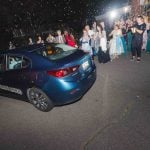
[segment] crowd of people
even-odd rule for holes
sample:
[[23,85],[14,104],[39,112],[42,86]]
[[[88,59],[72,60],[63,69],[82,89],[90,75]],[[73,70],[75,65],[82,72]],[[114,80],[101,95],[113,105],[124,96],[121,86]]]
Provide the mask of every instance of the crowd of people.
[[76,43],[74,37],[72,33],[71,32],[70,34],[68,30],[64,30],[63,35],[61,30],[57,30],[56,33],[56,37],[55,35],[54,37],[52,33],[49,33],[45,40],[45,42],[39,34],[37,37],[37,41],[35,42],[34,43],[31,37],[29,37],[28,41],[28,45],[38,44],[47,43],[55,43],[66,44],[70,46],[75,47],[76,45]]
[[[83,51],[88,52],[93,56],[99,55],[105,54],[109,55],[109,58],[111,61],[118,58],[120,55],[124,54],[128,51],[130,51],[132,56],[131,59],[132,60],[136,59],[138,63],[139,62],[141,61],[141,53],[142,51],[146,51],[150,52],[150,26],[147,17],[139,16],[135,17],[137,18],[130,19],[126,19],[126,20],[122,19],[115,21],[112,31],[109,33],[106,31],[104,22],[96,23],[98,22],[94,21],[91,28],[90,27],[89,25],[85,25],[85,26],[82,31],[82,37],[78,39],[78,43],[75,39],[74,36],[69,30],[65,30],[62,32],[61,30],[57,30],[56,35],[55,37],[53,34],[49,33],[46,39],[44,41],[40,35],[38,35],[37,39],[34,43],[31,37],[29,37],[28,42],[29,45],[35,44],[46,43],[63,43],[73,47],[78,47],[83,50]],[[14,46],[10,41],[9,46],[9,48],[13,50]],[[102,56],[101,59],[103,59]]]
[[[131,60],[134,60],[137,56],[137,59],[138,63],[141,59],[141,53],[142,51],[146,51],[150,52],[150,34],[149,29],[150,31],[150,25],[148,21],[148,17],[144,16],[137,16],[135,19],[135,17],[131,20],[132,19],[128,19],[124,21],[123,19],[115,22],[116,29],[117,30],[113,31],[113,37],[117,38],[116,39],[117,52],[119,49],[119,54],[121,51],[125,53],[128,49],[129,52],[130,50],[132,55]],[[120,38],[121,36],[121,40],[119,40],[118,36],[118,34]],[[120,46],[119,44],[120,42]]]

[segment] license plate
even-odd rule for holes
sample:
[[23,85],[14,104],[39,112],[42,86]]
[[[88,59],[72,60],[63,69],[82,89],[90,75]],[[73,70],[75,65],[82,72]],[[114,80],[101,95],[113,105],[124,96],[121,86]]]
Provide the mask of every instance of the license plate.
[[89,66],[89,62],[87,61],[83,63],[82,66],[83,70],[86,70]]

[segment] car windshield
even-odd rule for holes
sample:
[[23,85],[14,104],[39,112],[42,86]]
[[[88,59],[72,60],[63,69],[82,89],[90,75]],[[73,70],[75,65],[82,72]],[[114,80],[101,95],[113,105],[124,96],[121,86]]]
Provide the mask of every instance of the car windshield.
[[47,45],[46,48],[43,49],[39,51],[37,51],[35,52],[51,60],[58,60],[66,57],[74,53],[74,52],[78,49],[64,44],[56,44],[54,45]]

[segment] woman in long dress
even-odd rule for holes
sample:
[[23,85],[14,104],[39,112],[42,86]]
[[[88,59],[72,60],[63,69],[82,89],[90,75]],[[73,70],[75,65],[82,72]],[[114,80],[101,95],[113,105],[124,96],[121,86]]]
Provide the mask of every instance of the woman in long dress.
[[147,38],[146,45],[146,50],[149,54],[150,52],[150,17],[148,20],[148,17],[145,21],[146,25]]
[[91,57],[93,55],[92,50],[91,44],[91,40],[89,36],[87,31],[85,30],[83,30],[83,34],[79,41],[80,43],[80,48],[85,52],[90,53]]
[[97,33],[95,35],[95,45],[97,53],[100,47],[102,51],[106,52],[107,50],[107,42],[106,31],[104,30],[103,29],[101,25],[97,25]]
[[149,39],[148,40],[149,37],[148,32],[150,28],[150,24],[148,20],[148,16],[144,16],[144,21],[146,25],[146,29],[143,34],[143,42],[142,49],[143,51],[147,50],[147,47]]
[[147,45],[146,49],[149,54],[150,52],[150,30],[146,31],[148,32],[148,36]]
[[123,52],[124,54],[124,49],[122,41],[121,37],[122,39],[122,32],[120,28],[119,29],[119,25],[115,25],[114,28],[114,30],[110,33],[109,37],[110,36],[114,37],[110,40],[110,51],[109,51],[111,59],[119,58],[117,57],[122,54]]
[[131,27],[133,26],[133,22],[129,19],[126,21],[127,27],[127,31],[126,29],[127,35],[127,51],[131,52],[132,38],[132,34]]
[[124,54],[126,54],[127,48],[127,39],[126,41],[127,35],[127,31],[126,33],[127,29],[127,25],[125,21],[123,20],[125,19],[121,19],[120,24],[120,28],[122,32],[122,34],[121,38],[123,46]]
[[102,26],[103,25],[97,25],[97,31],[95,39],[96,44],[95,42],[95,45],[97,46],[95,46],[97,50],[97,54],[99,63],[108,63],[106,62],[110,61],[110,57],[108,52],[107,49],[107,41],[106,32]]

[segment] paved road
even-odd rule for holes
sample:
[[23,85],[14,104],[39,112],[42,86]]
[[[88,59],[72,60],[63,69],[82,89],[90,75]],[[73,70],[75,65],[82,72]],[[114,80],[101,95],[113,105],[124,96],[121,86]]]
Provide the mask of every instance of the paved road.
[[119,59],[106,64],[98,64],[96,59],[97,71],[97,80],[94,85],[82,99],[76,103],[61,107],[54,108],[51,112],[43,113],[37,110],[28,103],[26,102],[0,96],[0,150],[149,150],[150,148],[150,74],[150,55],[143,54],[143,61],[140,63],[129,61],[129,56],[123,56]]

